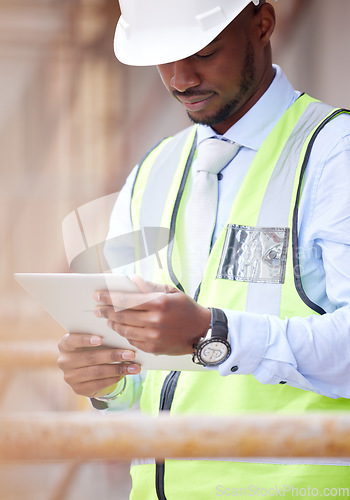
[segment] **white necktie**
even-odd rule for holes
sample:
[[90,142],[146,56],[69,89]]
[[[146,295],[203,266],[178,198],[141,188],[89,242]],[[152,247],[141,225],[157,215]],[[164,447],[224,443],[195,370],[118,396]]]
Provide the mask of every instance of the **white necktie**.
[[196,172],[193,181],[193,185],[190,198],[186,208],[184,234],[185,256],[183,270],[183,280],[186,292],[193,296],[202,278],[204,269],[210,252],[211,242],[216,220],[218,196],[218,174],[234,157],[240,148],[239,144],[215,138],[205,140],[199,144],[195,166]]

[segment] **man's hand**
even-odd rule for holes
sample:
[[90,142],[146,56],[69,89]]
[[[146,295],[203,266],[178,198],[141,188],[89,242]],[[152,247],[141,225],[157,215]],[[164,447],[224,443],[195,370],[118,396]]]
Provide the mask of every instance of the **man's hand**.
[[105,291],[96,292],[95,299],[99,304],[94,311],[96,316],[108,319],[108,326],[127,339],[130,344],[143,351],[156,354],[177,355],[191,354],[193,350],[193,344],[198,342],[199,338],[209,330],[211,317],[209,309],[202,307],[184,293],[175,288],[146,282],[138,276],[134,276],[133,280],[139,288],[140,293],[111,292]]
[[135,374],[139,373],[141,368],[139,365],[130,363],[135,359],[135,353],[131,350],[103,347],[95,349],[102,344],[102,338],[96,335],[78,334],[67,334],[62,339],[59,344],[60,355],[58,361],[59,368],[63,371],[65,380],[77,394],[89,397],[96,397],[104,395],[112,391],[116,384],[127,374]]

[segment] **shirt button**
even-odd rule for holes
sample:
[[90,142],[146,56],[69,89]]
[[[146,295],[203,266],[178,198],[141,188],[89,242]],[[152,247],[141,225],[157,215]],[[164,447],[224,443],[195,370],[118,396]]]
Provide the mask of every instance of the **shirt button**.
[[223,175],[221,172],[217,174],[217,177],[219,181],[223,179]]
[[234,366],[231,368],[231,372],[233,372],[233,373],[237,371],[238,371],[238,366]]

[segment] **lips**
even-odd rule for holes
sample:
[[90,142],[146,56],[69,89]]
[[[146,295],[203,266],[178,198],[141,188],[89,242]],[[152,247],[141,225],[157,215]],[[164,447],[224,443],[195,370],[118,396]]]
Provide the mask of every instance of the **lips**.
[[176,95],[176,98],[185,106],[187,110],[192,111],[199,111],[205,108],[209,103],[212,99],[214,97],[215,93],[206,94],[206,95],[186,97],[183,95]]

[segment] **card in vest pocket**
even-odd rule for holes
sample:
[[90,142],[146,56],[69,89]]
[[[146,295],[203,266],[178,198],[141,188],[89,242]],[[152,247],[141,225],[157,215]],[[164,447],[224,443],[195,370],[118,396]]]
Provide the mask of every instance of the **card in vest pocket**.
[[260,283],[284,283],[289,235],[289,228],[265,228],[229,224],[227,228],[223,250],[217,275],[217,279],[222,279]]

